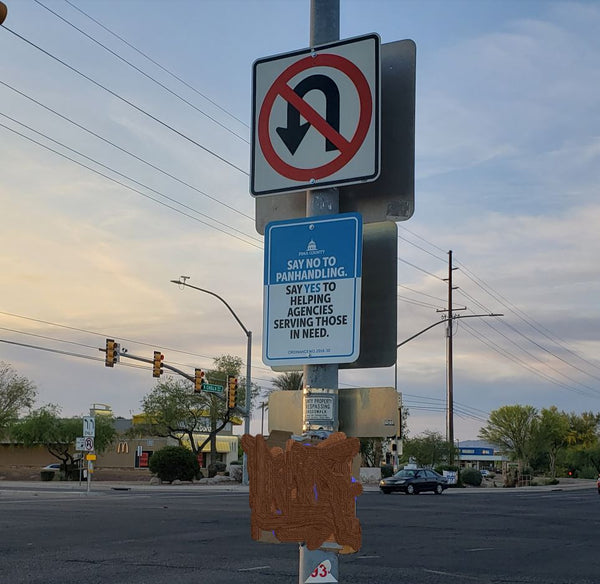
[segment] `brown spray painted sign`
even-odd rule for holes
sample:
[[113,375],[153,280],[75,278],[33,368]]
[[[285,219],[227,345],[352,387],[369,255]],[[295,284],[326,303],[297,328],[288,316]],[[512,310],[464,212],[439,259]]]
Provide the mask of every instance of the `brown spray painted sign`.
[[304,443],[289,439],[284,449],[278,447],[270,448],[262,436],[252,436],[247,434],[242,437],[242,446],[248,458],[248,471],[250,486],[249,500],[251,509],[251,534],[254,540],[280,542],[304,542],[309,550],[316,550],[328,541],[334,541],[342,547],[339,553],[354,553],[361,547],[361,528],[355,512],[355,498],[362,493],[362,485],[354,481],[352,474],[352,460],[359,451],[360,445],[358,438],[347,438],[344,433],[337,432],[317,443]]

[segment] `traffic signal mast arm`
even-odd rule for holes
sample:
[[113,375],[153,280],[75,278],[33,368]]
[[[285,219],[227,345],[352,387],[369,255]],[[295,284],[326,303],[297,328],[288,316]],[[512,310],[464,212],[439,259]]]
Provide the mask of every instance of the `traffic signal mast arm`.
[[[136,356],[128,353],[126,349],[121,350],[119,345],[115,343],[116,347],[115,353],[122,358],[126,358],[154,365],[154,359]],[[185,378],[193,384],[195,384],[195,375],[191,375],[179,369],[164,362],[164,359],[161,364],[161,368],[167,369]],[[243,415],[247,414],[246,409],[239,406],[235,406],[235,410],[238,411]],[[227,398],[223,395],[216,394],[212,394],[222,400],[227,402]],[[106,352],[106,348],[100,348],[99,351]]]

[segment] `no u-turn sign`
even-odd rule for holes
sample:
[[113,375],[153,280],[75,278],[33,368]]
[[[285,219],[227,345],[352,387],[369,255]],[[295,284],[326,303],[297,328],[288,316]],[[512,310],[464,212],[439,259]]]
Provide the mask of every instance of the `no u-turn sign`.
[[309,49],[261,59],[255,62],[253,68],[253,112],[251,178],[250,191],[255,196],[375,180],[379,174],[380,64],[378,35],[373,34]]

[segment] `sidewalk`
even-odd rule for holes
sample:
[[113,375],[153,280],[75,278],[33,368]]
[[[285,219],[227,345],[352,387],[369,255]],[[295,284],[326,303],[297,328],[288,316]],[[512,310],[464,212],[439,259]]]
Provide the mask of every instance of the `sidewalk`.
[[[249,492],[249,487],[236,482],[220,482],[208,484],[203,482],[157,485],[141,482],[111,481],[92,481],[90,492],[108,492],[113,491],[136,492],[167,492],[171,493],[182,492]],[[596,490],[596,479],[580,479],[562,478],[558,485],[536,486],[511,488],[495,487],[476,487],[454,488],[447,489],[444,494],[448,495],[467,493],[471,494],[496,493],[516,493],[545,492],[567,490]],[[0,480],[0,494],[4,491],[74,493],[87,494],[87,483],[74,481],[14,481]],[[379,492],[378,484],[363,484],[363,492]]]

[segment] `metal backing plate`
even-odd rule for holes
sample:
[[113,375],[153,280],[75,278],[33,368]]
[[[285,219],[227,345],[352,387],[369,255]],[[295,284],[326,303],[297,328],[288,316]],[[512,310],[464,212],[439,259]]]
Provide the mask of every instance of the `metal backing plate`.
[[[381,170],[378,180],[368,183],[339,187],[339,213],[360,212],[364,223],[387,221],[403,221],[411,218],[414,212],[415,108],[416,46],[411,39],[381,44]],[[266,224],[272,221],[304,217],[306,213],[306,192],[297,192],[268,196],[262,196],[255,199],[255,224],[257,232],[263,234]]]
[[[395,389],[391,387],[375,387],[371,388],[346,388],[338,390],[339,430],[348,436],[357,437],[388,437],[395,436],[398,419],[398,395]],[[269,422],[268,426],[270,432],[279,431],[302,434],[303,391],[276,391],[269,394]]]

